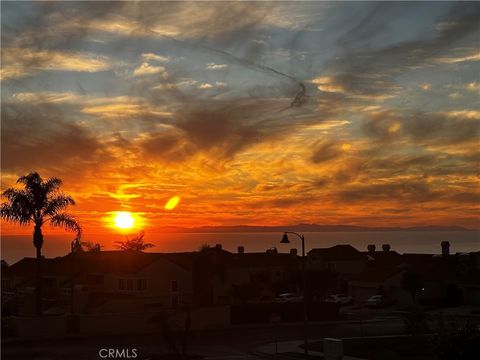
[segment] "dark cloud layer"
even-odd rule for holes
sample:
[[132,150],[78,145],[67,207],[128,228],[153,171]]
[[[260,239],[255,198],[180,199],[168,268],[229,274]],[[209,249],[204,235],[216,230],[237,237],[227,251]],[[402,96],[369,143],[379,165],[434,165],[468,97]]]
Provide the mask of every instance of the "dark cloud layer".
[[141,147],[148,154],[156,156],[182,160],[198,152],[209,152],[213,158],[224,159],[231,159],[238,153],[251,146],[277,137],[298,125],[277,119],[274,114],[283,103],[248,100],[218,101],[190,106],[178,111],[175,115],[175,121],[170,124],[168,128],[159,132],[153,132],[139,142]]
[[[58,169],[63,172],[69,169],[77,169],[74,171],[82,171],[78,165],[100,160],[97,157],[102,150],[102,144],[85,128],[64,119],[64,114],[55,106],[42,105],[36,106],[30,105],[26,106],[7,104],[2,104],[2,170],[7,171],[26,171],[36,169]],[[106,157],[100,159],[105,162]]]
[[[342,50],[335,59],[330,61],[329,67],[335,78],[335,83],[350,93],[360,95],[382,95],[397,88],[395,77],[414,67],[429,65],[432,61],[441,56],[451,56],[450,47],[469,35],[475,34],[480,35],[480,3],[476,2],[454,4],[446,15],[438,20],[438,24],[449,24],[439,30],[433,38],[427,35],[423,38],[396,43],[377,48],[373,48],[370,43],[372,34],[379,34],[388,26],[384,21],[388,20],[382,9],[391,7],[381,3],[365,18],[361,20],[349,31],[345,33],[339,41],[339,45]],[[414,4],[402,4],[402,7],[410,7]],[[394,3],[393,8],[400,5]]]
[[341,144],[335,141],[319,141],[314,144],[314,148],[311,160],[314,163],[320,163],[328,161],[334,159],[338,158],[342,153]]
[[374,114],[364,121],[362,128],[366,135],[378,141],[400,141],[405,137],[409,138],[414,144],[423,145],[453,145],[471,141],[478,141],[480,134],[480,121],[474,119],[470,119],[464,116],[450,117],[446,114],[425,113],[419,112],[407,115],[398,114],[388,111],[377,114]]

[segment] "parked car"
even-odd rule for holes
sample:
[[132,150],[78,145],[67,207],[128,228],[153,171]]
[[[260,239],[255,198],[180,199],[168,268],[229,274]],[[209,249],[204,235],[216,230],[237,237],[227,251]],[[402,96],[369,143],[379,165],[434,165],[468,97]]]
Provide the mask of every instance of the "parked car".
[[304,298],[303,296],[292,293],[286,293],[282,294],[278,294],[280,295],[274,300],[278,303],[285,303],[302,302]]
[[341,305],[353,304],[353,298],[344,294],[332,294],[334,295],[329,295],[325,297],[324,302],[329,303],[333,303]]
[[393,300],[390,298],[384,295],[373,295],[375,296],[371,296],[367,301],[366,305],[370,307],[380,307],[387,306],[393,304]]

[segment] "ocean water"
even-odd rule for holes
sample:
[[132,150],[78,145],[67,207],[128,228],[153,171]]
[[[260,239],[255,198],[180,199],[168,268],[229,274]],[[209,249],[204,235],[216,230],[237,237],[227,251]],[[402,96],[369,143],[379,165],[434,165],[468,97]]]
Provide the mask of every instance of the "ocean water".
[[[390,244],[391,249],[400,253],[428,253],[437,254],[441,253],[440,242],[449,240],[451,253],[461,252],[480,251],[480,231],[389,231],[387,232],[316,232],[304,233],[307,251],[313,248],[329,247],[339,244],[349,244],[362,251],[366,250],[368,244],[375,244],[379,250],[382,244]],[[279,252],[287,252],[292,248],[297,248],[300,255],[301,249],[301,241],[293,235],[290,239],[292,244],[279,244],[283,233],[260,232],[256,233],[174,233],[146,234],[145,241],[156,245],[148,251],[157,252],[176,252],[197,250],[204,244],[214,245],[222,244],[223,248],[229,251],[237,251],[237,246],[244,246],[246,252],[261,252],[275,246]],[[25,257],[35,257],[31,236],[17,235],[19,236],[1,236],[1,258],[11,264]],[[43,253],[46,257],[53,257],[65,255],[70,250],[71,235],[46,235],[44,244]],[[86,234],[83,240],[101,244],[105,250],[114,249],[114,240],[125,240],[119,235],[104,235]]]

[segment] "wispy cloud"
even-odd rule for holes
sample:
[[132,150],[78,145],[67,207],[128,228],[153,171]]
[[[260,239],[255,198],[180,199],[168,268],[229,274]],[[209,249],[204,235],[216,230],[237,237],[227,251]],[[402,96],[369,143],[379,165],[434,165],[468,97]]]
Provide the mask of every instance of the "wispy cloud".
[[228,68],[228,65],[226,64],[222,64],[210,63],[208,64],[207,65],[207,69],[212,70],[223,70]]
[[27,48],[6,48],[2,50],[2,79],[14,79],[24,77],[39,71],[64,71],[85,72],[92,73],[111,69],[113,65],[111,60],[104,56],[99,56],[91,53],[79,52],[68,52],[45,50],[34,50]]
[[167,73],[165,67],[161,66],[157,66],[151,65],[148,63],[143,63],[136,67],[133,71],[133,76],[141,76],[159,74],[164,77],[166,77]]

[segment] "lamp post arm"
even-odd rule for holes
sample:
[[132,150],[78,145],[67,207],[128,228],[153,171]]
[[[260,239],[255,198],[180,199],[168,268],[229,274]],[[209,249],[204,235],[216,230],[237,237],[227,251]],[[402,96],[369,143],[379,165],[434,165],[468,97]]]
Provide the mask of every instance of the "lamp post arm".
[[297,236],[297,237],[301,239],[302,243],[302,256],[304,259],[305,255],[305,243],[304,236],[305,235],[290,231],[286,231],[283,233],[288,234],[293,234]]
[[286,231],[283,233],[288,234],[293,234],[295,235],[301,239],[305,238],[304,237],[303,235],[295,232],[290,231]]

